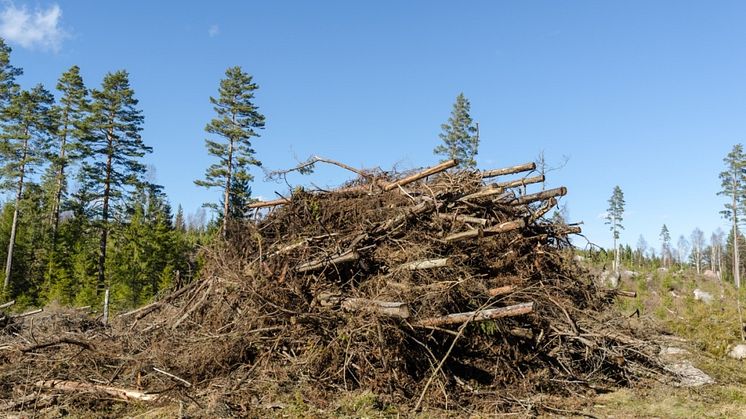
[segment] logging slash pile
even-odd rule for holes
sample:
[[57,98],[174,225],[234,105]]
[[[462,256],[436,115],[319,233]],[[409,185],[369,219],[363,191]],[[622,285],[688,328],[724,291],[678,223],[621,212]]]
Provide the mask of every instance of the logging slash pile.
[[407,176],[357,171],[358,179],[332,191],[294,190],[288,198],[252,204],[257,219],[226,230],[226,238],[204,251],[205,265],[199,279],[147,306],[114,317],[106,327],[79,311],[54,310],[18,319],[4,326],[0,351],[0,412],[53,409],[77,414],[97,412],[104,416],[174,406],[194,416],[260,415],[267,409],[334,409],[334,401],[346,394],[373,394],[380,407],[397,406],[400,410],[457,408],[480,412],[557,412],[557,401],[580,400],[595,392],[628,385],[662,373],[655,346],[607,309],[618,293],[600,288],[574,261],[569,236],[581,230],[550,215],[566,188],[543,189],[544,176],[535,174],[533,164],[480,172],[454,170],[453,160]]

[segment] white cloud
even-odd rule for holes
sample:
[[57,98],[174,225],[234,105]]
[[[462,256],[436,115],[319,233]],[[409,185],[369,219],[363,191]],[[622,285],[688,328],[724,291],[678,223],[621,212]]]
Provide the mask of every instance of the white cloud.
[[217,24],[213,24],[208,30],[208,34],[210,37],[214,37],[218,35],[220,33],[220,29],[218,25]]
[[13,2],[8,2],[0,13],[0,36],[11,43],[16,43],[25,48],[39,48],[45,50],[59,51],[62,41],[69,36],[60,26],[62,11],[58,5],[54,4],[46,9],[38,8],[32,12],[26,6],[18,7]]

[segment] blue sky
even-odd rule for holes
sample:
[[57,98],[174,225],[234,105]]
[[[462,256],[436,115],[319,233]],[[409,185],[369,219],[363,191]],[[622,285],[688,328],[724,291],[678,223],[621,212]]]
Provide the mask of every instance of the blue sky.
[[[463,91],[472,103],[472,115],[480,124],[482,142],[477,160],[482,169],[533,161],[542,150],[551,164],[569,157],[566,167],[549,175],[549,186],[568,186],[567,204],[572,221],[584,221],[584,231],[592,242],[608,247],[612,239],[601,218],[614,185],[621,185],[627,202],[622,241],[634,245],[640,233],[656,247],[661,224],[668,224],[674,240],[698,226],[708,234],[725,223],[718,214],[724,201],[717,196],[722,160],[734,143],[746,141],[746,2],[620,1],[490,1],[458,2],[425,1],[313,2],[301,1],[165,2],[46,2],[0,2],[0,32],[14,48],[12,62],[26,71],[20,82],[27,87],[40,82],[51,88],[61,73],[76,63],[89,86],[97,86],[107,71],[127,69],[145,116],[144,140],[155,149],[149,159],[173,204],[193,213],[203,202],[217,201],[219,192],[201,189],[192,184],[211,162],[204,149],[204,126],[214,114],[209,103],[227,66],[241,65],[260,86],[256,102],[267,118],[267,127],[255,144],[260,159],[268,169],[286,168],[314,153],[356,166],[407,169],[429,165],[438,160],[432,153],[456,95]],[[349,178],[348,173],[330,169],[292,181],[331,187]],[[260,170],[255,172],[254,194],[268,198],[287,191],[285,184],[266,183]]]

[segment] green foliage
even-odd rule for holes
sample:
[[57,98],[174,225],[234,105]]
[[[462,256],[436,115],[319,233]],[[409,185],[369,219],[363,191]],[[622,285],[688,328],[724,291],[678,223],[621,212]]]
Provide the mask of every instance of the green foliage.
[[259,136],[257,130],[265,128],[265,119],[254,103],[254,93],[259,87],[253,81],[252,76],[246,73],[239,67],[231,67],[226,70],[225,77],[220,83],[218,98],[209,98],[217,115],[205,127],[206,132],[216,135],[220,140],[205,139],[208,154],[219,159],[207,169],[204,179],[196,180],[194,184],[209,188],[217,187],[223,189],[222,210],[220,216],[226,219],[233,217],[243,217],[242,205],[248,201],[250,194],[249,183],[254,179],[249,172],[250,166],[261,166],[261,162],[256,158],[251,139]]
[[470,115],[470,102],[461,92],[457,97],[450,116],[447,123],[441,125],[442,132],[439,136],[443,143],[439,145],[434,149],[434,153],[441,156],[445,159],[459,159],[461,167],[470,168],[472,169],[476,167],[475,157],[478,153],[479,141],[478,130]]

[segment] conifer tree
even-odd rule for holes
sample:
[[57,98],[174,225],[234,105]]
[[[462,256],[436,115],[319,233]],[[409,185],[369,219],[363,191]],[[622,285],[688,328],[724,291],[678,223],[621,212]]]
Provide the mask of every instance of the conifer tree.
[[105,75],[101,89],[92,91],[91,115],[89,120],[91,135],[86,138],[85,151],[88,158],[84,166],[84,178],[88,188],[102,204],[97,208],[100,231],[97,282],[97,293],[106,288],[106,264],[107,242],[112,214],[112,201],[122,197],[136,185],[140,184],[145,168],[140,158],[153,150],[142,142],[141,134],[143,119],[141,111],[137,108],[138,102],[130,85],[128,72],[121,70]]
[[4,109],[5,123],[2,127],[2,144],[0,150],[2,161],[0,168],[0,176],[3,180],[3,189],[14,189],[15,193],[14,211],[10,234],[5,270],[3,289],[7,289],[10,281],[20,206],[24,191],[24,186],[34,169],[44,161],[45,154],[49,147],[50,136],[54,130],[52,106],[54,101],[53,97],[41,84],[28,91],[23,91],[12,97],[9,106]]
[[721,212],[724,217],[732,222],[733,252],[733,267],[734,283],[736,288],[740,288],[740,256],[739,247],[737,241],[740,234],[738,227],[739,217],[744,211],[743,205],[746,198],[746,157],[742,144],[736,144],[731,151],[723,160],[727,169],[720,173],[720,177],[722,190],[717,194],[727,197],[728,201],[726,202],[725,207]]
[[669,230],[665,223],[663,225],[659,235],[662,245],[661,254],[663,261],[664,265],[668,266],[670,264],[671,252],[671,238]]
[[15,79],[23,74],[23,70],[19,68],[15,67],[10,64],[10,55],[12,50],[1,37],[0,40],[0,111],[10,106],[11,98],[17,94],[20,88]]
[[218,162],[211,165],[207,170],[204,179],[194,181],[197,185],[209,188],[216,187],[223,189],[222,205],[223,235],[227,234],[228,221],[238,213],[242,213],[242,209],[234,207],[238,198],[243,199],[246,190],[245,186],[253,179],[249,171],[250,166],[260,166],[261,162],[256,158],[251,139],[259,136],[257,130],[265,127],[265,118],[254,103],[254,93],[259,87],[253,81],[252,76],[243,71],[240,66],[226,69],[225,77],[220,83],[218,98],[209,97],[217,116],[208,123],[205,129],[208,133],[218,136],[219,140],[205,139],[206,145],[209,154],[217,158]]
[[61,94],[57,111],[59,117],[57,137],[57,156],[53,159],[50,168],[53,185],[50,219],[53,227],[53,238],[55,238],[59,225],[59,221],[61,202],[67,188],[66,175],[66,169],[75,159],[80,158],[81,144],[90,133],[88,113],[90,109],[90,101],[88,97],[88,91],[83,82],[78,66],[73,66],[61,76],[57,84],[57,89]]
[[612,195],[608,201],[609,205],[606,214],[606,224],[609,225],[613,236],[614,250],[614,271],[618,272],[620,263],[620,257],[617,242],[620,236],[620,230],[624,229],[622,223],[625,203],[623,193],[620,187],[618,185],[614,187]]
[[475,157],[478,152],[479,141],[478,126],[472,120],[470,113],[470,102],[461,92],[457,97],[450,116],[447,123],[441,125],[442,132],[439,136],[443,143],[439,145],[433,150],[436,155],[443,156],[444,160],[451,159],[458,159],[461,167],[472,169],[476,167]]

